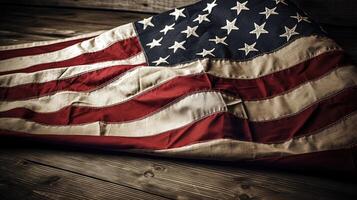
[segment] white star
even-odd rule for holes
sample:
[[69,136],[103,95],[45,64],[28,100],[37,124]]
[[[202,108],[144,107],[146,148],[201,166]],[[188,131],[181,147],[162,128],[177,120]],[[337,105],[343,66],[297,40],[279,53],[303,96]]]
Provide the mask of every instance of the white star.
[[174,45],[170,46],[169,49],[173,49],[174,53],[179,49],[187,50],[186,49],[183,45],[183,43],[184,45],[186,41],[178,42],[176,41],[175,40]]
[[152,62],[155,63],[156,66],[161,64],[162,63],[170,64],[167,62],[167,60],[170,56],[169,54],[168,56],[164,58],[160,57],[159,58],[158,60]]
[[196,32],[196,31],[198,27],[199,26],[195,26],[193,27],[188,26],[186,27],[188,28],[180,33],[185,33],[187,34],[187,38],[188,38],[192,35],[196,37],[199,37]]
[[254,43],[250,45],[249,45],[245,43],[243,48],[238,49],[244,51],[245,51],[245,55],[247,55],[250,53],[248,52],[255,51],[259,51],[256,49],[255,48],[256,43]]
[[239,30],[239,29],[236,25],[235,27],[236,19],[235,19],[231,21],[226,20],[226,26],[221,27],[221,29],[225,29],[227,30],[227,34],[231,34],[229,33],[233,30]]
[[283,3],[281,4],[289,5],[284,1],[286,0],[275,0],[276,4]]
[[161,46],[160,42],[161,42],[163,38],[161,36],[161,38],[157,40],[153,39],[154,40],[150,43],[146,44],[146,46],[150,46],[150,49],[157,46]]
[[175,24],[174,22],[173,24],[169,25],[165,25],[164,29],[163,29],[159,31],[164,33],[164,35],[166,35],[168,31],[173,30],[175,29],[173,28]]
[[249,10],[248,6],[247,8],[246,5],[248,2],[249,1],[247,1],[243,3],[241,3],[237,1],[236,6],[231,8],[231,10],[235,10],[237,11],[237,15],[238,15],[240,14],[242,10]]
[[305,17],[301,15],[300,15],[298,12],[296,16],[291,16],[289,17],[297,19],[298,22],[304,21],[308,23],[312,23],[308,20],[308,17]]
[[193,22],[198,21],[199,25],[200,24],[204,21],[210,22],[210,20],[206,17],[210,14],[205,14],[201,15],[199,14],[197,18],[192,21],[195,21]]
[[212,52],[216,49],[214,48],[210,50],[203,49],[202,52],[196,54],[196,55],[200,55],[200,56],[204,57],[208,55],[210,55],[214,57],[215,56]]
[[149,17],[149,18],[144,19],[138,22],[139,23],[143,24],[143,30],[144,30],[149,26],[155,27],[154,26],[154,25],[151,21],[153,17]]
[[281,36],[280,34],[280,37],[286,37],[287,39],[287,41],[289,41],[291,37],[291,36],[296,35],[300,34],[299,33],[295,31],[297,27],[297,26],[296,24],[293,28],[289,29],[288,27],[284,26],[285,30],[285,34],[284,32]]
[[224,37],[220,38],[216,36],[215,35],[215,39],[209,39],[209,41],[215,42],[217,44],[221,44],[228,45],[225,41],[225,39],[228,37]]
[[208,11],[206,12],[211,13],[213,8],[216,6],[217,6],[216,1],[217,0],[215,0],[211,3],[207,3],[207,7],[202,11]]
[[185,9],[186,8],[179,9],[175,8],[175,9],[172,13],[168,14],[171,15],[175,17],[175,21],[181,16],[182,17],[186,17],[183,13],[183,12]]
[[266,7],[265,6],[265,11],[263,12],[258,13],[260,14],[264,14],[266,17],[267,20],[270,16],[271,15],[278,15],[278,14],[275,10],[278,8],[276,7],[275,7],[271,9],[270,9]]
[[261,34],[266,33],[270,33],[264,29],[264,28],[266,24],[267,23],[264,23],[261,25],[260,26],[255,23],[254,24],[255,29],[250,32],[252,34],[256,34],[256,39],[257,39],[259,38]]

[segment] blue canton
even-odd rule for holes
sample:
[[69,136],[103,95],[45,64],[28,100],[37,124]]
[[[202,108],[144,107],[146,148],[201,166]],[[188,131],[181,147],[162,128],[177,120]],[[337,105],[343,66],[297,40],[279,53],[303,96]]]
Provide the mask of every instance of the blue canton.
[[204,57],[217,58],[222,58],[234,60],[247,60],[263,54],[271,52],[280,48],[297,38],[312,35],[325,35],[320,27],[310,19],[292,3],[285,0],[204,0],[190,6],[179,8],[136,22],[135,27],[138,33],[141,44],[144,50],[150,65],[172,65],[193,60]]

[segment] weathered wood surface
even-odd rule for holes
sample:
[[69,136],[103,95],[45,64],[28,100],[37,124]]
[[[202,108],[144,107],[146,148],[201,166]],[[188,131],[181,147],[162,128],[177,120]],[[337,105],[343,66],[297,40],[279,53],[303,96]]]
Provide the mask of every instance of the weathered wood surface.
[[[250,169],[234,165],[230,163],[189,161],[157,158],[124,154],[117,154],[41,149],[32,148],[28,149],[15,148],[11,149],[1,148],[0,153],[0,199],[166,199],[238,199],[242,200],[251,199],[293,199],[357,199],[356,183],[335,180],[285,172],[276,172],[265,169]],[[2,6],[0,16],[0,44],[11,44],[68,37],[99,30],[108,29],[148,16],[147,14],[140,14],[129,12],[85,10],[81,9],[30,7],[12,6]],[[324,25],[325,29],[357,60],[357,26],[346,26],[342,23],[338,25]],[[325,24],[334,24],[327,21]]]
[[135,21],[150,15],[136,13],[112,11],[102,11],[100,12],[93,10],[57,9],[52,9],[37,7],[7,6],[2,6],[0,16],[0,45],[15,44],[33,41],[49,40],[74,36],[100,30],[107,30],[123,24]]
[[27,5],[48,6],[69,7],[88,8],[118,10],[139,11],[152,13],[156,13],[165,11],[175,7],[180,7],[198,1],[192,0],[173,0],[175,1],[169,0],[100,0],[102,1],[94,0],[30,0],[32,1],[24,0],[15,0],[17,1],[9,0],[2,0],[3,3],[14,4]]
[[[16,152],[4,152],[4,149],[0,154],[0,199],[69,199],[91,199],[95,200],[100,199],[118,199],[119,196],[122,199],[135,199],[139,200],[144,199],[167,199],[162,197],[135,189],[104,179],[74,172],[60,168],[54,165],[52,166],[38,163],[28,157],[26,152],[24,156]],[[96,173],[103,173],[99,171]]]
[[[0,3],[7,4],[33,5],[40,6],[47,6],[70,7],[102,9],[135,11],[140,11],[152,13],[158,13],[172,9],[172,8],[184,6],[199,1],[197,0],[126,0],[100,0],[102,1],[94,0],[30,0],[0,0]],[[326,23],[349,26],[357,26],[357,6],[356,1],[350,0],[292,0],[313,17],[321,22]]]
[[[357,199],[356,184],[327,179],[286,173],[259,169],[251,170],[238,167],[227,163],[211,162],[198,162],[157,158],[123,154],[93,153],[54,150],[20,149],[0,149],[0,166],[0,193],[5,200],[12,195],[24,195],[6,193],[7,188],[12,188],[11,192],[23,186],[23,193],[34,195],[43,195],[56,199],[62,197],[75,198],[77,194],[79,199],[94,198],[90,194],[109,199],[125,189],[125,194],[117,196],[118,199],[126,198],[135,190],[139,191],[132,198],[140,197],[140,191],[148,192],[147,198],[158,198],[163,197],[171,199],[259,199],[273,200],[286,199],[319,199],[323,200],[342,199]],[[29,199],[36,199],[31,195]],[[105,196],[106,191],[110,191]]]

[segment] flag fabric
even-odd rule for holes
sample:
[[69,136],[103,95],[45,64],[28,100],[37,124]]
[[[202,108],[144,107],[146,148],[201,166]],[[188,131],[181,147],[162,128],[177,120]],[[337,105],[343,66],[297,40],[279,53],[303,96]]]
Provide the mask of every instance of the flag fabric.
[[346,170],[355,170],[354,158],[357,140],[357,115],[356,68],[351,63],[345,53],[315,22],[288,0],[207,0],[185,7],[179,8],[107,31],[89,34],[63,40],[0,47],[0,132],[2,137],[15,137],[19,140],[26,138],[34,140],[59,143],[65,145],[79,145],[86,148],[103,148],[113,150],[124,150],[166,156],[226,160],[259,161]]

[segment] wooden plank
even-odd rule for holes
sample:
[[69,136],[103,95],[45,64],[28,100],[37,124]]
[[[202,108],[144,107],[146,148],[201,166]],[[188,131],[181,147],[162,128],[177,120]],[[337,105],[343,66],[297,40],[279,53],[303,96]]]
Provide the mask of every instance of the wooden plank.
[[[16,31],[4,30],[0,28],[0,45],[16,44],[21,43],[25,43],[37,41],[43,41],[56,39],[59,37],[40,36],[42,35],[30,34],[20,33]],[[1,24],[0,26],[1,28]]]
[[150,16],[149,14],[145,14],[139,13],[118,11],[102,10],[86,10],[82,9],[52,8],[48,8],[28,6],[12,6],[4,5],[3,10],[0,14],[2,17],[1,21],[5,22],[9,18],[15,18],[19,17],[34,18],[38,20],[42,19],[62,21],[72,23],[70,22],[79,23],[86,23],[92,25],[110,25],[111,27],[115,27],[124,24],[136,21],[143,18]]
[[4,156],[15,156],[27,159],[32,162],[53,167],[118,184],[166,197],[174,199],[293,199],[352,199],[357,198],[356,184],[329,180],[329,179],[283,173],[278,173],[265,170],[250,170],[234,166],[233,163],[206,162],[202,163],[193,161],[188,161],[167,159],[121,154],[116,154],[92,153],[52,150],[23,150],[15,149],[13,150],[1,150],[0,153]]
[[[104,0],[100,1],[96,0],[34,0],[30,1],[26,0],[18,0],[14,1],[10,0],[2,0],[0,3],[5,4],[35,5],[40,6],[76,7],[79,8],[88,8],[103,9],[118,10],[139,11],[153,13],[158,13],[169,10],[173,8],[190,4],[199,1],[197,0],[177,0],[173,1],[169,0],[118,0]],[[352,26],[357,26],[357,21],[355,20],[357,16],[357,2],[349,0],[291,0],[308,13],[316,20],[322,23],[337,25]]]
[[179,7],[190,4],[195,0],[174,0],[176,1],[168,0],[100,0],[102,1],[94,0],[34,0],[30,1],[26,0],[18,0],[14,1],[10,0],[3,0],[2,3],[15,4],[29,5],[48,6],[71,7],[105,9],[117,10],[138,11],[153,13],[156,13],[165,11],[175,7]]
[[54,167],[38,164],[27,160],[23,158],[16,157],[16,153],[9,156],[0,153],[0,199],[4,200],[9,199],[69,199],[91,199],[95,200],[100,199],[127,199],[135,199],[139,200],[144,199],[167,199],[162,197],[131,188],[106,181],[59,169]]
[[[31,149],[21,150],[10,150],[2,149],[0,153],[6,159],[16,157],[20,159],[28,159],[32,167],[27,170],[0,160],[0,191],[16,191],[23,189],[21,194],[25,197],[33,191],[41,191],[34,194],[36,199],[44,197],[59,199],[58,193],[51,191],[52,187],[39,190],[35,190],[39,183],[37,178],[48,174],[52,176],[60,175],[65,182],[70,181],[69,186],[63,183],[59,188],[54,187],[54,191],[60,191],[79,183],[83,177],[88,177],[82,187],[73,193],[74,198],[84,190],[95,189],[90,184],[104,185],[109,184],[110,191],[99,188],[100,197],[106,198],[105,193],[110,193],[120,196],[111,184],[140,191],[146,191],[150,193],[175,199],[317,199],[356,199],[355,184],[322,179],[306,176],[260,170],[252,170],[226,165],[233,165],[229,163],[205,163],[141,157],[129,155],[110,155],[106,154],[53,151]],[[121,23],[126,23],[119,17],[122,12],[63,9],[33,8],[35,12],[31,13],[31,9],[17,8],[16,12],[6,11],[1,13],[5,20],[0,23],[0,42],[15,40],[19,41],[43,39],[58,38],[88,31],[89,24],[93,31],[100,27],[114,27]],[[327,30],[357,60],[357,40],[355,36],[357,32],[354,27],[326,26]],[[131,20],[135,14],[127,13],[125,20]],[[72,30],[76,33],[55,32],[58,30]],[[82,198],[94,198],[89,194],[85,193]],[[55,22],[61,20],[60,14],[64,14],[62,22]],[[31,27],[24,31],[19,29],[24,27]],[[56,31],[41,29],[50,27]],[[110,19],[99,22],[95,19]],[[71,180],[72,175],[76,178]],[[115,16],[112,21],[111,16]],[[1,174],[5,174],[2,179]],[[13,196],[4,196],[10,198]]]
[[100,30],[106,30],[149,16],[146,14],[142,14],[126,12],[110,11],[100,11],[76,9],[53,9],[32,7],[14,6],[3,6],[4,11],[0,13],[0,40],[0,44],[5,45],[22,43],[31,41],[30,38],[34,41],[55,39],[69,37]]

